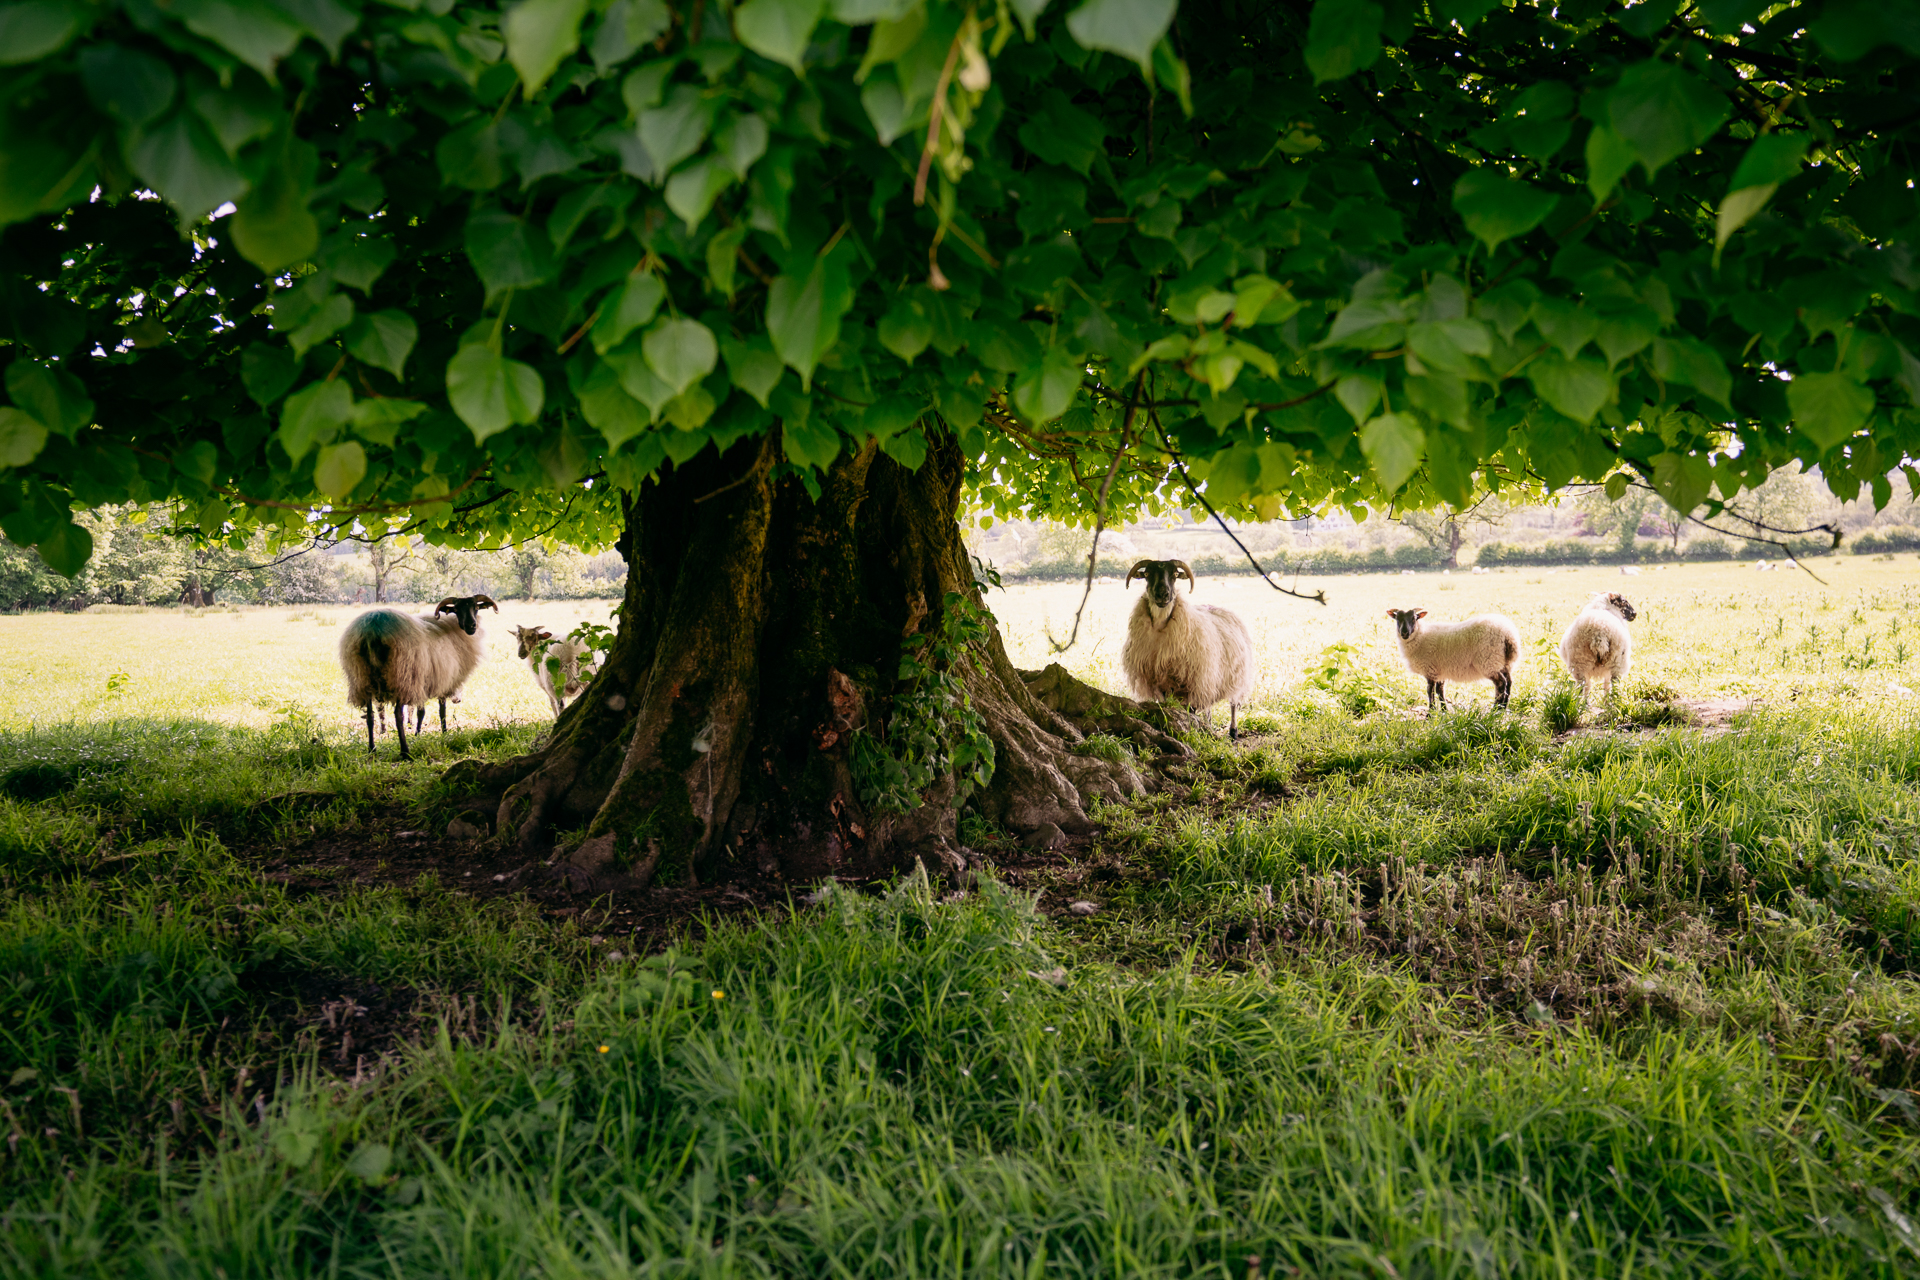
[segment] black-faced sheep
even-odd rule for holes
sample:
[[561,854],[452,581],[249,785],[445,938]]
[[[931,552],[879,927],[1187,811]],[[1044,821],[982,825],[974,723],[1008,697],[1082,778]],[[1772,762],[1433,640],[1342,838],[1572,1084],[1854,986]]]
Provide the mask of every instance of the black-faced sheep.
[[1427,610],[1386,610],[1394,621],[1403,657],[1409,670],[1426,678],[1430,713],[1437,699],[1440,706],[1446,708],[1445,682],[1486,679],[1493,683],[1496,706],[1507,706],[1512,690],[1512,668],[1519,657],[1520,643],[1516,626],[1501,614],[1480,615],[1458,622],[1424,623]]
[[442,731],[446,732],[446,699],[455,695],[485,656],[485,637],[479,623],[478,610],[499,607],[485,595],[445,598],[428,617],[409,615],[394,609],[375,609],[359,615],[344,629],[339,646],[340,663],[347,678],[347,702],[365,712],[370,754],[374,751],[374,704],[392,704],[402,760],[411,758],[406,739],[404,706],[416,708],[416,734],[424,724],[426,703],[439,702]]
[[[527,662],[537,685],[549,698],[556,720],[563,709],[565,700],[574,697],[585,688],[585,682],[580,679],[582,658],[588,657],[592,651],[585,643],[573,639],[555,640],[550,631],[538,627],[514,627],[520,658]],[[554,666],[556,662],[563,686],[556,692]]]
[[1604,591],[1597,595],[1571,623],[1561,642],[1560,652],[1574,680],[1581,686],[1583,702],[1589,700],[1591,681],[1604,680],[1606,685],[1603,695],[1611,693],[1616,683],[1624,679],[1630,668],[1631,636],[1625,624],[1637,618],[1636,610],[1622,594]]
[[1124,584],[1140,577],[1146,584],[1142,600],[1133,609],[1121,658],[1123,671],[1137,699],[1152,702],[1172,697],[1201,712],[1224,700],[1230,705],[1229,738],[1237,738],[1237,707],[1251,695],[1254,679],[1252,635],[1236,614],[1211,604],[1183,602],[1177,594],[1177,581],[1184,576],[1192,593],[1196,582],[1190,566],[1180,560],[1140,561],[1131,567]]

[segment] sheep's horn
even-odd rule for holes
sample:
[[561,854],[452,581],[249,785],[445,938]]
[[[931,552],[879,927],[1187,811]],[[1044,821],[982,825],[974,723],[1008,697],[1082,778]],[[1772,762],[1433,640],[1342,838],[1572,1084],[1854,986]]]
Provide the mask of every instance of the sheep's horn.
[[1130,584],[1136,578],[1146,578],[1145,569],[1152,562],[1148,560],[1142,560],[1137,562],[1132,566],[1123,582],[1123,586]]
[[498,605],[489,597],[482,594],[476,594],[472,599],[476,608],[484,607],[494,609],[497,613]]
[[1178,568],[1181,575],[1185,576],[1189,583],[1190,594],[1194,591],[1196,580],[1190,565],[1181,559],[1172,561]]
[[436,616],[443,613],[451,611],[451,607],[457,599],[456,597],[446,597],[436,606],[435,613]]

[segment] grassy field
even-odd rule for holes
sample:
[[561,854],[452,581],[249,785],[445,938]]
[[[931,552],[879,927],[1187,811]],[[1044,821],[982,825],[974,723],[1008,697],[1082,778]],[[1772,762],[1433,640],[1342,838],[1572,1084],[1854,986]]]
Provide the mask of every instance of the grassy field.
[[[1911,684],[1909,564],[1839,561],[1811,580],[1735,569],[1333,579],[1326,610],[1209,579],[1199,595],[1244,609],[1264,640],[1262,700],[1240,745],[1209,738],[1151,799],[1103,811],[1104,834],[1059,855],[1033,855],[970,815],[962,833],[998,863],[976,886],[735,885],[593,901],[517,888],[500,851],[443,841],[445,761],[525,750],[546,712],[508,649],[471,688],[459,730],[407,766],[357,753],[330,659],[337,628],[272,610],[233,619],[165,613],[0,619],[0,652],[34,673],[0,707],[0,1277],[1212,1276],[1221,1277],[1920,1276],[1920,707],[1892,690]],[[1603,586],[1635,600],[1639,673],[1673,688],[1628,703],[1720,696],[1758,704],[1708,732],[1602,711],[1584,734],[1550,733],[1546,663],[1533,663],[1514,714],[1404,715],[1418,685],[1392,668],[1381,609],[1415,603],[1448,615],[1502,607],[1535,639]],[[992,595],[1021,665],[1045,661],[1044,627],[1070,622],[1076,588]],[[1107,682],[1127,596],[1108,583],[1067,665]],[[1298,670],[1334,642],[1372,643],[1328,689],[1300,682]],[[1362,686],[1383,709],[1354,716]]]

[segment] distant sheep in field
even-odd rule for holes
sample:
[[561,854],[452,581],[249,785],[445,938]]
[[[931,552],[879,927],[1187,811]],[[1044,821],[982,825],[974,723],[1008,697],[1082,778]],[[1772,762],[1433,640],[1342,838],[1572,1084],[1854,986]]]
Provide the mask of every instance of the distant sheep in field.
[[1625,623],[1635,620],[1637,614],[1633,606],[1619,592],[1598,594],[1573,621],[1561,641],[1560,652],[1574,680],[1581,685],[1583,701],[1588,699],[1591,681],[1606,680],[1606,694],[1629,673],[1631,638]]
[[[569,639],[556,641],[550,631],[537,627],[514,627],[519,657],[528,664],[536,683],[549,699],[556,719],[563,709],[565,700],[576,696],[586,687],[581,677],[581,659],[590,657],[592,650],[585,642]],[[559,692],[554,688],[554,672],[550,662],[557,662],[563,683]]]
[[1178,560],[1140,561],[1130,569],[1123,586],[1140,577],[1146,583],[1144,595],[1132,612],[1120,662],[1136,698],[1150,702],[1173,697],[1196,710],[1207,711],[1220,701],[1229,703],[1229,738],[1237,738],[1237,708],[1251,694],[1255,672],[1251,634],[1239,616],[1215,605],[1183,602],[1177,594],[1177,581],[1184,576],[1192,593],[1196,582],[1189,564]]
[[1520,653],[1518,629],[1503,615],[1485,613],[1459,622],[1424,623],[1427,610],[1386,610],[1394,621],[1403,657],[1409,670],[1426,678],[1430,713],[1437,699],[1440,707],[1446,708],[1445,682],[1486,679],[1493,683],[1496,707],[1508,705],[1512,689],[1512,669]]
[[427,702],[438,701],[443,735],[446,731],[446,700],[454,697],[485,656],[485,637],[479,623],[478,610],[499,607],[485,595],[445,598],[430,616],[415,616],[385,608],[371,610],[356,617],[342,633],[338,656],[347,679],[349,704],[365,711],[370,755],[374,750],[374,704],[392,704],[402,760],[412,758],[406,741],[405,706],[416,708],[416,734],[423,728]]

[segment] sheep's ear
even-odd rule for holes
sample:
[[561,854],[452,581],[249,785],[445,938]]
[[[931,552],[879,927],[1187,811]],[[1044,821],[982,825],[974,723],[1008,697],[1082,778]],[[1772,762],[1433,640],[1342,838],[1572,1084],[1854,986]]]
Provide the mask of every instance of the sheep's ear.
[[1427,616],[1428,611],[1424,610],[1417,610],[1414,615],[1416,620]]
[[1397,619],[1398,611],[1390,608],[1385,611],[1385,616],[1391,619]]

